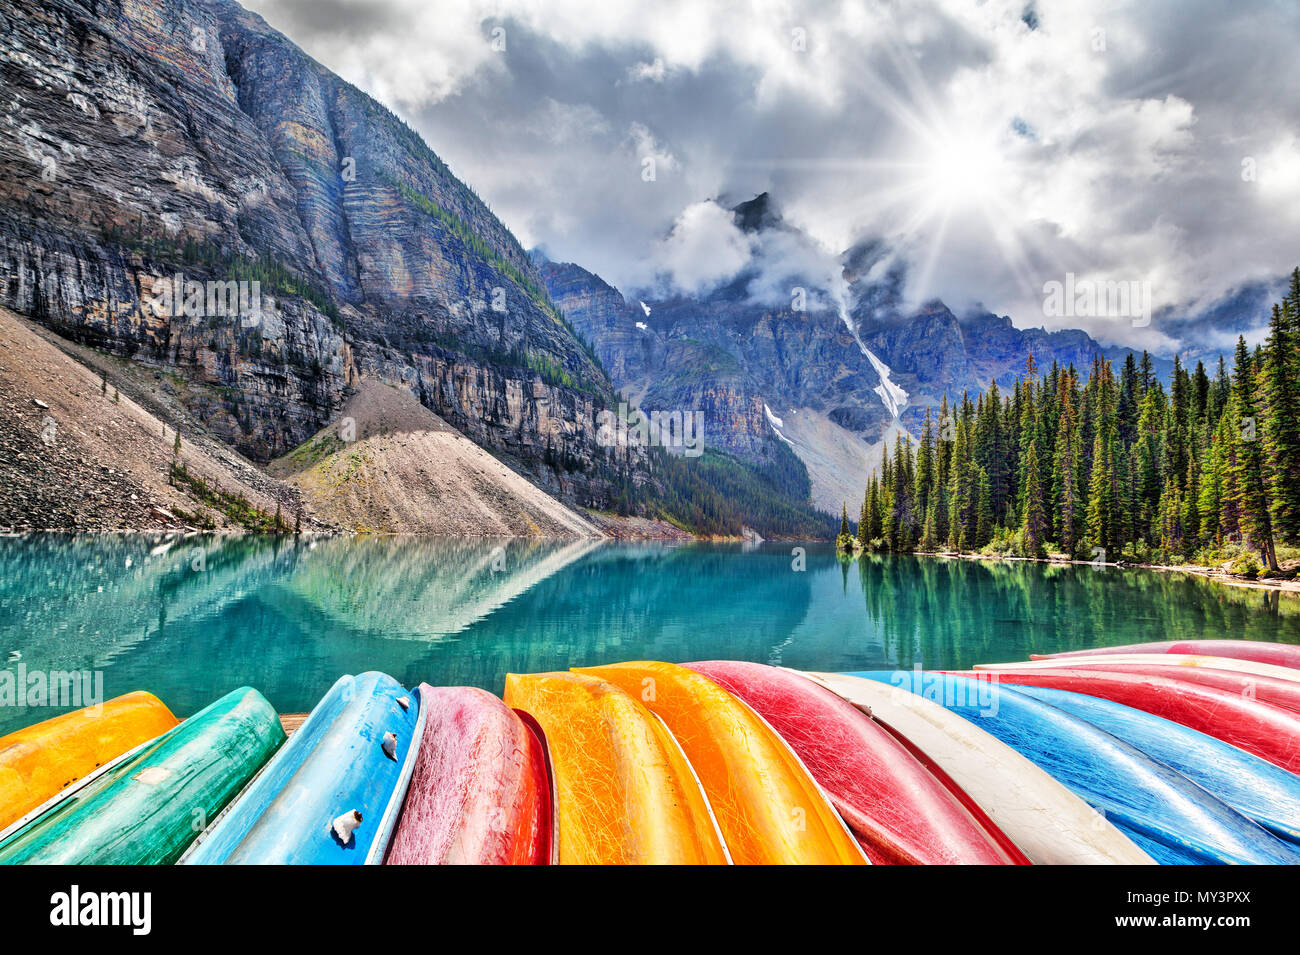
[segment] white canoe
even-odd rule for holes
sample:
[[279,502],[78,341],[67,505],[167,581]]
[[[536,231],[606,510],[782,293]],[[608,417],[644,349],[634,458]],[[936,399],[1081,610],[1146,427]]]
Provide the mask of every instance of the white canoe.
[[1151,858],[1101,814],[1043,770],[999,740],[936,703],[906,690],[864,678],[829,673],[805,672],[809,676],[901,734],[940,766],[1036,864],[1157,864]]
[[1199,655],[1169,654],[1109,654],[1107,655],[1060,657],[1020,662],[989,664],[977,664],[974,669],[984,671],[1046,669],[1090,669],[1124,665],[1187,667],[1219,670],[1263,677],[1271,677],[1300,684],[1300,670],[1288,667],[1240,659]]

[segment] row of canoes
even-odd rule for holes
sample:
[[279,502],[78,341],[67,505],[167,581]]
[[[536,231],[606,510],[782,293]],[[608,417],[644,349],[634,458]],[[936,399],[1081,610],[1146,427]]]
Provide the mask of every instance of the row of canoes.
[[0,737],[0,863],[366,864],[473,863],[1187,864],[1300,863],[1300,648],[1259,642],[1203,641],[1192,644],[1150,644],[956,672],[807,673],[743,662],[631,663],[507,677],[503,697],[466,687],[403,686],[380,672],[342,677],[289,739],[271,705],[253,688],[237,689],[181,723],[151,694],[135,693]]

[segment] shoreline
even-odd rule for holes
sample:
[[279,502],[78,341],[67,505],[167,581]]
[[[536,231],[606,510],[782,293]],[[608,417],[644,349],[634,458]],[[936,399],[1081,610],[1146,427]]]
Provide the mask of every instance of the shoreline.
[[[1287,580],[1268,578],[1250,579],[1229,574],[1219,569],[1202,565],[1174,565],[1120,562],[1100,562],[1049,557],[1041,558],[949,552],[925,552],[917,551],[906,555],[933,559],[1036,563],[1063,566],[1086,566],[1124,570],[1142,570],[1166,573],[1182,573],[1200,577],[1227,585],[1248,589],[1294,594],[1300,594],[1300,580]],[[866,552],[855,549],[851,552],[837,551],[837,555],[857,559]]]

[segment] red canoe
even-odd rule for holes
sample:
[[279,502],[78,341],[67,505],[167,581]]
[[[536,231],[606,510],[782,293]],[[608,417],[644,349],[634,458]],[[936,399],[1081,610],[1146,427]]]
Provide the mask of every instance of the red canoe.
[[[1089,672],[1125,673],[1146,677],[1165,678],[1226,691],[1245,698],[1280,706],[1293,711],[1300,711],[1300,682],[1279,679],[1272,677],[1203,667],[1151,666],[1135,663],[1118,663],[1112,664],[1080,658],[1072,666],[1032,672],[1058,672],[1062,669],[1085,670]],[[980,669],[981,673],[1001,673],[1006,671]]]
[[891,735],[850,703],[810,680],[789,671],[753,663],[714,661],[686,665],[731,692],[767,721],[792,748],[832,802],[874,864],[1028,864],[1028,859],[975,807],[988,829],[932,774]]
[[1071,669],[1010,670],[959,672],[955,675],[1006,683],[1061,689],[1110,700],[1171,720],[1215,737],[1293,772],[1300,772],[1300,713],[1267,703],[1255,701],[1226,690],[1158,675],[1119,673],[1100,668],[1093,670]]
[[1096,648],[1055,654],[1031,655],[1031,660],[1080,657],[1103,655],[1141,653],[1195,654],[1248,660],[1300,669],[1300,645],[1261,641],[1231,640],[1195,640],[1191,641],[1169,641]]
[[548,861],[550,849],[550,800],[545,758],[539,741],[512,710],[493,694],[471,687],[432,687],[424,683],[417,689],[427,714],[425,734],[417,758],[402,814],[389,849],[386,864],[542,864]]

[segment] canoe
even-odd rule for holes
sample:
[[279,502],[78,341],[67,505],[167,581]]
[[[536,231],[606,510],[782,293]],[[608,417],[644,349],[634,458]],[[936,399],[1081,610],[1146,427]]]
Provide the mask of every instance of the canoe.
[[755,663],[713,661],[687,664],[687,668],[704,675],[749,705],[788,743],[829,797],[873,864],[1022,864],[1028,861],[1018,850],[1007,851],[939,780],[922,765],[894,737],[858,709],[824,687],[790,671]]
[[1233,640],[1192,640],[1188,641],[1167,641],[1094,648],[1046,655],[1031,655],[1033,659],[1066,658],[1100,655],[1125,654],[1191,654],[1252,661],[1293,668],[1300,668],[1300,645],[1263,641]]
[[975,669],[1042,669],[1065,668],[1096,668],[1129,665],[1159,667],[1170,671],[1171,677],[1181,670],[1212,670],[1235,673],[1242,676],[1256,676],[1290,683],[1300,686],[1300,670],[1254,661],[1189,654],[1115,654],[1083,657],[1033,659],[1029,661],[976,665]]
[[422,683],[417,689],[425,714],[425,729],[402,811],[385,859],[386,864],[546,864],[550,853],[550,793],[544,754],[538,739],[516,714],[492,693],[472,687],[433,687]]
[[868,710],[875,721],[906,740],[928,756],[983,808],[993,822],[1019,846],[1034,864],[1053,865],[1120,864],[1152,865],[1155,861],[1110,822],[1044,770],[984,730],[926,698],[864,678],[830,673],[807,673],[812,678],[856,706]]
[[1063,669],[1133,674],[1137,676],[1169,679],[1222,690],[1246,698],[1268,703],[1300,713],[1300,682],[1194,665],[1163,666],[1124,662],[1114,663],[1105,658],[1081,658],[1076,660],[1052,660],[1021,664],[977,665],[975,670],[982,673],[999,673],[1005,671],[1055,671]]
[[628,693],[601,679],[563,672],[525,675],[507,674],[504,695],[505,705],[524,712],[540,727],[548,756],[554,795],[552,860],[562,864],[726,864],[729,859],[703,791],[679,747],[660,720]]
[[1074,691],[1104,698],[1157,715],[1205,733],[1263,758],[1292,772],[1300,772],[1300,714],[1271,704],[1254,701],[1227,691],[1161,677],[1112,672],[1108,670],[1051,669],[997,670],[996,677],[1004,684],[1027,685]]
[[[1165,864],[1300,864],[1300,853],[1166,765],[1153,760],[1133,746],[1065,712],[1020,693],[1008,686],[951,674],[933,673],[902,673],[903,687],[919,694],[934,694],[935,702],[977,724],[1043,768],[1100,811],[1157,860]],[[888,684],[900,676],[896,673],[878,672],[856,674]]]
[[1140,749],[1152,758],[1164,763],[1287,842],[1300,843],[1300,777],[1255,756],[1208,735],[1142,711],[1088,695],[1038,687],[1021,687],[1018,691],[1071,714]]
[[726,846],[736,864],[867,864],[868,859],[806,768],[781,737],[748,706],[707,677],[677,665],[655,662],[630,662],[573,671],[607,681],[640,698],[667,725],[699,779],[715,815]]
[[75,791],[0,844],[0,864],[171,864],[179,858],[208,820],[216,817],[277,750],[286,739],[275,710],[256,690],[245,687],[224,696],[89,784]]
[[177,720],[158,698],[149,693],[137,691],[108,701],[100,705],[61,715],[0,737],[0,832],[76,782],[127,751],[161,735],[177,725]]
[[265,769],[223,816],[215,821],[181,861],[185,864],[377,864],[383,859],[413,768],[423,726],[423,713],[418,694],[406,690],[390,676],[376,672],[341,677]]

